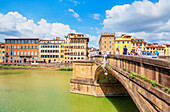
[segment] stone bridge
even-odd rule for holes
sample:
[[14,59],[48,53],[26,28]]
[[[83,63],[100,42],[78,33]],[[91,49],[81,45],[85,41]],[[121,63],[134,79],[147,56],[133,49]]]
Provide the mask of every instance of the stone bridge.
[[96,96],[125,96],[129,95],[133,100],[138,108],[142,112],[166,112],[170,111],[170,61],[165,60],[161,59],[156,59],[141,57],[132,56],[112,55],[108,55],[107,60],[108,64],[106,66],[107,72],[108,70],[108,75],[104,75],[104,71],[101,67],[103,59],[103,56],[96,56],[91,58],[91,61],[77,61],[73,62],[73,77],[70,81],[70,92],[81,94],[91,95]]

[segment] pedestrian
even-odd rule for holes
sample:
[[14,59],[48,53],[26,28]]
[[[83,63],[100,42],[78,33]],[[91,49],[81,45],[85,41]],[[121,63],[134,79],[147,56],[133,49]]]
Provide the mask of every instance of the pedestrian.
[[127,53],[128,49],[126,48],[126,44],[123,49],[123,55],[127,55]]
[[116,51],[116,55],[117,55],[121,54],[119,52],[119,48],[117,46]]
[[159,53],[156,49],[155,54],[157,56],[159,56]]
[[136,54],[137,52],[137,55],[141,56],[139,55],[143,55],[142,54],[140,47],[140,44],[138,44],[138,45],[135,50]]

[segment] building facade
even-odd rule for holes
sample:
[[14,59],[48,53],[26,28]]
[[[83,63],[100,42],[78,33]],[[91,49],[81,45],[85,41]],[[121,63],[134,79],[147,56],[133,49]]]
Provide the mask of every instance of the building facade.
[[101,33],[100,39],[99,42],[99,50],[101,53],[101,55],[104,55],[105,52],[108,51],[111,53],[109,54],[114,54],[114,50],[115,48],[114,43],[115,33]]
[[170,56],[170,44],[165,44],[161,45],[164,47],[164,55],[166,56]]
[[88,57],[88,46],[89,38],[86,37],[85,38],[83,34],[77,34],[71,33],[67,36],[70,40],[70,50],[69,48],[70,52],[69,50],[70,54],[70,61],[85,60],[89,59],[88,58],[87,55]]
[[165,54],[165,50],[164,52],[165,46],[161,46],[163,45],[159,46],[158,43],[147,43],[146,46],[146,51],[151,53],[154,54],[155,54],[156,51],[158,51],[160,56],[164,56]]
[[60,62],[61,55],[60,54],[61,44],[64,43],[64,40],[60,40],[58,36],[55,40],[41,40],[39,46],[40,50],[39,48],[39,55],[40,53],[39,57],[41,61],[41,62],[46,63],[51,63],[58,62],[56,63]]
[[5,39],[5,62],[16,63],[35,63],[39,61],[39,45],[40,39],[38,38],[15,38],[17,39],[12,38],[10,39]]
[[4,43],[0,43],[0,62],[4,62],[5,56],[5,44]]
[[117,47],[119,50],[120,55],[124,54],[123,53],[123,49],[126,45],[126,48],[129,50],[126,52],[130,53],[131,51],[131,37],[132,36],[128,35],[123,34],[123,35],[120,36],[122,37],[115,37],[115,41],[114,39],[115,43],[114,41],[115,51]]
[[140,45],[140,49],[143,51],[146,51],[146,42],[144,42],[144,39],[132,38],[131,41],[131,48],[132,52],[135,52],[135,50],[138,46],[138,43]]

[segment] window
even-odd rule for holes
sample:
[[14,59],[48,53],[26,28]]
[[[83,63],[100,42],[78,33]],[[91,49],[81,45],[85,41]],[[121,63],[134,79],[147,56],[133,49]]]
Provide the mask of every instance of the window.
[[15,50],[14,55],[16,55],[16,51]]
[[9,40],[6,40],[6,43],[9,44]]
[[14,46],[14,49],[16,49],[16,46]]
[[77,48],[75,45],[74,48]]
[[129,41],[127,41],[127,44],[129,44]]
[[31,42],[31,40],[28,40],[28,44],[32,43]]
[[38,40],[35,40],[36,45],[38,42]]
[[106,49],[106,46],[105,47]]
[[26,55],[26,51],[25,50],[24,55]]
[[34,55],[32,50],[31,55]]
[[111,46],[110,47],[111,49]]
[[119,44],[121,42],[118,41],[117,43]]
[[84,48],[84,46],[81,46],[81,48]]
[[32,44],[36,43],[35,42],[35,40],[32,40]]
[[81,42],[84,43],[84,41]]
[[24,40],[21,40],[21,44],[24,44]]
[[28,46],[28,49],[30,49],[30,46]]
[[24,48],[26,49],[28,47],[25,46]]
[[74,55],[77,55],[76,51],[75,53],[74,51]]
[[129,48],[129,44],[127,47]]
[[37,55],[37,51],[35,51],[35,55]]
[[122,44],[126,43],[124,42],[123,40]]
[[23,46],[21,46],[21,49],[23,49]]
[[20,44],[20,40],[18,40],[18,44]]
[[106,40],[104,43],[106,44]]
[[6,46],[6,49],[8,49],[8,46]]
[[64,58],[63,54],[62,56],[61,54],[61,58]]
[[84,52],[81,52],[81,55],[84,55]]
[[111,45],[111,40],[110,43]]
[[140,46],[142,46],[142,43],[140,43]]
[[17,44],[17,40],[15,40],[14,43]]
[[30,55],[30,51],[28,51],[28,55]]
[[76,43],[76,41],[73,42]]
[[32,49],[34,49],[34,46],[32,46]]
[[73,43],[73,41],[70,42]]
[[119,44],[118,47],[119,49]]
[[25,44],[27,44],[27,40],[25,40]]
[[19,55],[19,51],[18,50],[17,55]]
[[[37,46],[35,46],[35,49],[37,49]],[[51,47],[52,47],[52,46],[51,45]]]
[[21,51],[21,57],[23,55],[23,51]]
[[19,45],[18,48],[19,50]]
[[15,42],[12,40],[9,42],[12,44]]

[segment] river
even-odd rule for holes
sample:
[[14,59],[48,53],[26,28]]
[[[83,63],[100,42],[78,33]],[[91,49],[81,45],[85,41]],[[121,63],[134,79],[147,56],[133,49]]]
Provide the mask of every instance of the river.
[[130,97],[98,97],[75,94],[69,92],[70,88],[69,82],[71,77],[72,77],[72,72],[49,71],[39,70],[0,70],[0,112],[137,112],[139,111],[133,101]]

